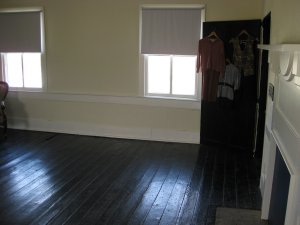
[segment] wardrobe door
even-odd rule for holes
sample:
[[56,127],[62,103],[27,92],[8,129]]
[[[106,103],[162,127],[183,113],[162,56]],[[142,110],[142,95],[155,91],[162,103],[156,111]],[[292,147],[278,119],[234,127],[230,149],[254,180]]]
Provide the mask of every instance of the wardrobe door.
[[[231,63],[238,67],[241,75],[239,80],[240,84],[239,87],[234,89],[234,99],[230,99],[222,97],[218,97],[216,101],[210,102],[206,101],[202,101],[201,108],[201,124],[200,139],[202,144],[220,144],[224,146],[236,147],[253,151],[254,146],[255,124],[255,117],[257,97],[258,58],[259,54],[256,45],[259,43],[261,20],[244,20],[241,21],[204,22],[203,26],[203,36],[205,37],[214,31],[224,43],[225,57]],[[251,67],[249,66],[250,61]]]

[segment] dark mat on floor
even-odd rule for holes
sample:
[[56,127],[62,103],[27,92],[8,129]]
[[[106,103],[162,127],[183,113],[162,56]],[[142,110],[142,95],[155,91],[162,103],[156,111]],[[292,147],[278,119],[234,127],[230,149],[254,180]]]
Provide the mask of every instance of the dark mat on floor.
[[218,207],[216,213],[215,225],[267,225],[266,221],[263,221],[259,218],[261,218],[261,211],[256,210],[242,209],[232,208],[228,208]]

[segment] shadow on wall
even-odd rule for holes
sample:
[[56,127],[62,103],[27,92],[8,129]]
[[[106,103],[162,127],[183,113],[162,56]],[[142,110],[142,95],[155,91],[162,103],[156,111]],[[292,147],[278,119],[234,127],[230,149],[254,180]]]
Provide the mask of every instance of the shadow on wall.
[[20,94],[16,92],[15,93],[9,92],[5,103],[6,105],[6,112],[8,123],[8,128],[27,129],[29,128],[28,114],[27,114],[24,103],[20,100]]

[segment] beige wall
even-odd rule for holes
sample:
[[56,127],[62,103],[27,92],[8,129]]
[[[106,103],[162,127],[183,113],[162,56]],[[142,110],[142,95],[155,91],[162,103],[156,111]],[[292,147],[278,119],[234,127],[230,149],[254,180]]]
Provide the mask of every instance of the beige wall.
[[265,0],[264,11],[265,15],[271,11],[271,43],[276,44],[281,44],[288,43],[290,44],[295,43],[300,44],[300,28],[299,24],[300,18],[300,0]]
[[[0,8],[11,7],[40,6],[44,7],[45,16],[47,93],[102,95],[113,96],[128,96],[137,97],[139,93],[139,7],[143,4],[206,4],[206,21],[238,20],[245,19],[256,19],[261,17],[263,8],[262,0],[192,0],[188,1],[182,0],[146,0],[142,1],[134,0],[53,0],[0,0]],[[145,128],[199,133],[200,115],[199,109],[180,108],[158,107],[138,105],[95,103],[81,102],[63,102],[44,99],[39,101],[20,95],[19,101],[15,101],[12,96],[9,110],[13,118],[32,119],[39,119],[47,121],[73,121],[90,124],[97,124],[101,126]]]

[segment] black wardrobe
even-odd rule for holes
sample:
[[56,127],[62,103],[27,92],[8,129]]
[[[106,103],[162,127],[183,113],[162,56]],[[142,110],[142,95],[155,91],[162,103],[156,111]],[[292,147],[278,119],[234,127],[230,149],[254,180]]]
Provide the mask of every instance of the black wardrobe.
[[259,42],[261,26],[261,20],[246,20],[242,21],[205,22],[203,25],[203,37],[207,37],[211,32],[215,32],[220,39],[224,42],[225,58],[227,59],[227,63],[233,62],[233,55],[234,53],[232,39],[239,37],[242,51],[243,49],[243,38],[248,38],[245,36],[250,35],[254,40],[253,44],[254,64],[254,74],[251,76],[245,76],[241,70],[241,72],[239,88],[234,91],[234,100],[228,100],[220,98],[212,102],[202,101],[201,112],[201,136],[200,138],[201,144],[220,144],[224,146],[234,147],[244,149],[253,150],[255,141],[256,119],[256,107],[258,92],[258,72],[259,52],[257,49],[257,45]]

